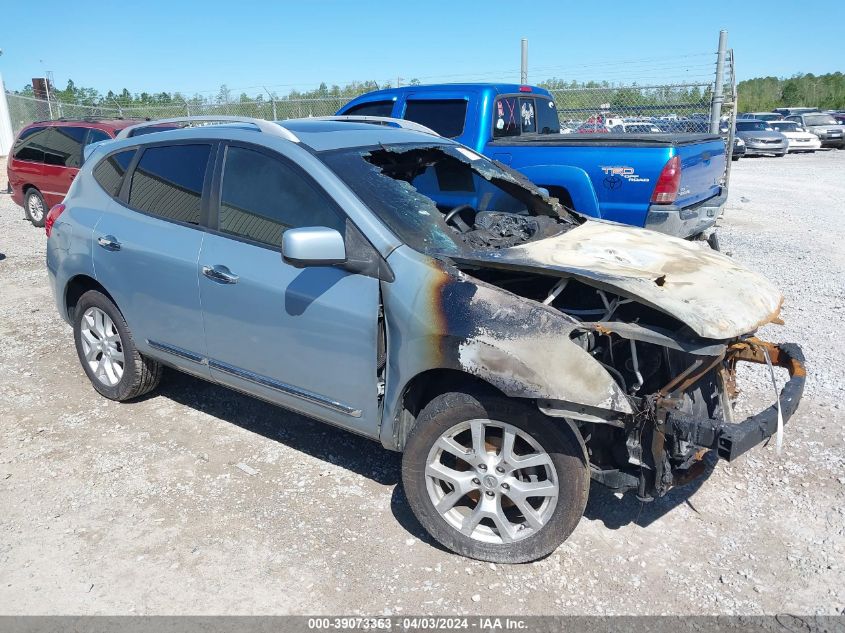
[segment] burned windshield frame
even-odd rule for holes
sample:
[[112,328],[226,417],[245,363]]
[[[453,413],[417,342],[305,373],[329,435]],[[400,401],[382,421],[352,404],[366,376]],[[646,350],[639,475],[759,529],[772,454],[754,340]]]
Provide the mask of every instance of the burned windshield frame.
[[[499,229],[498,225],[494,228],[476,225],[462,232],[444,220],[448,212],[442,208],[455,209],[473,201],[479,205],[472,209],[476,217],[483,212],[492,215],[507,216],[512,220],[518,216],[537,219],[517,223],[531,225],[529,237],[511,222],[503,233],[512,232],[512,242],[502,241],[494,248],[505,248],[560,233],[581,223],[554,199],[547,196],[519,174],[466,148],[451,144],[416,143],[396,145],[383,145],[329,150],[318,154],[322,161],[404,242],[416,250],[428,254],[461,255],[491,246],[476,238],[479,232]],[[515,202],[523,208],[518,212],[497,208],[488,208],[489,201],[475,191],[462,191],[465,187],[462,183],[475,181],[485,188],[490,187],[495,201]],[[419,190],[411,183],[424,175],[440,203]],[[457,163],[465,165],[469,176],[460,170],[442,170],[438,166]],[[388,175],[383,169],[390,166],[394,175]]]

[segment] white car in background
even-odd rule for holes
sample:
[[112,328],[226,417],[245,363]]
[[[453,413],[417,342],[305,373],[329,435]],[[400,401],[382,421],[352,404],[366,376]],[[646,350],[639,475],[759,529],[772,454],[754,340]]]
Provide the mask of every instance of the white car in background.
[[651,121],[645,120],[632,120],[628,121],[623,121],[609,127],[611,133],[646,134],[660,133],[662,132],[661,128]]
[[821,141],[816,135],[806,131],[799,123],[793,121],[782,120],[778,121],[768,121],[770,127],[786,136],[789,142],[788,147],[788,152],[813,152],[821,148]]

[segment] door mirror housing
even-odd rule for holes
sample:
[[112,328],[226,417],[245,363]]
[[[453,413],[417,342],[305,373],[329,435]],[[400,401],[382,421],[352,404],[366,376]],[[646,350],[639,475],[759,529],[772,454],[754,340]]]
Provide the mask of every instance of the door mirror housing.
[[282,235],[282,256],[284,261],[296,267],[319,266],[326,266],[347,262],[346,250],[343,236],[337,230],[325,227],[303,227],[286,230]]

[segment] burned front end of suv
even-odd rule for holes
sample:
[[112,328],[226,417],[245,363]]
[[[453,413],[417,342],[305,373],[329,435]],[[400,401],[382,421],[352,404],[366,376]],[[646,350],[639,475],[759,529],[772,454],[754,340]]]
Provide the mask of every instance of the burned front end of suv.
[[[804,373],[802,352],[796,345],[772,345],[753,337],[758,328],[778,320],[783,298],[770,281],[703,245],[646,230],[578,217],[517,174],[458,146],[436,144],[405,147],[379,146],[333,157],[333,166],[406,243],[387,258],[398,282],[382,285],[388,351],[382,435],[384,445],[399,450],[415,420],[404,401],[417,376],[444,369],[450,381],[468,374],[508,397],[527,401],[577,434],[593,478],[615,489],[636,489],[643,500],[658,496],[700,474],[708,451],[730,461],[775,434],[794,411],[803,391]],[[768,409],[743,421],[735,415],[737,366],[746,362],[786,367],[791,377]]]

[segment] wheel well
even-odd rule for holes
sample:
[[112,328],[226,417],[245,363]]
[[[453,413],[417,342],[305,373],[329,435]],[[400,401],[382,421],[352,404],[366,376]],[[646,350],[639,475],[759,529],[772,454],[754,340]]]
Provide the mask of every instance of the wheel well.
[[559,186],[553,186],[539,185],[549,191],[550,196],[557,198],[559,200],[560,204],[569,209],[574,209],[573,202],[570,194],[566,188]]
[[34,189],[40,193],[40,190],[35,186],[31,184],[24,184],[21,190],[24,196],[30,189]]
[[439,368],[425,371],[413,377],[405,387],[399,416],[394,429],[394,437],[398,450],[403,450],[408,434],[413,427],[419,414],[426,405],[438,395],[452,391],[458,391],[493,394],[506,397],[501,391],[489,383],[477,377],[459,370]]
[[97,290],[109,298],[114,303],[113,299],[106,289],[98,282],[94,279],[86,275],[78,275],[70,280],[67,285],[65,291],[65,302],[68,318],[71,322],[73,321],[75,308],[81,296],[86,292],[90,290]]

